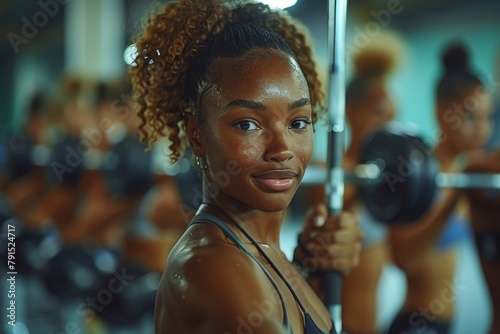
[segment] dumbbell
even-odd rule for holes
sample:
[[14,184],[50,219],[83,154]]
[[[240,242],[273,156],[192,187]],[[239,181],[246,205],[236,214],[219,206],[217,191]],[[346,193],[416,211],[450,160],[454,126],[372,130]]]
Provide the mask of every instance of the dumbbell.
[[83,162],[83,152],[84,148],[79,138],[68,135],[63,135],[58,137],[51,147],[34,143],[25,133],[14,132],[9,134],[4,138],[0,147],[0,159],[1,171],[7,180],[16,180],[26,175],[36,167],[41,167],[45,169],[45,178],[49,184],[75,185],[79,182],[85,170]]
[[[27,228],[15,217],[8,212],[8,208],[0,211],[0,224],[2,235],[2,245],[7,236],[7,225],[13,226],[12,233],[15,237],[15,268],[11,270],[23,275],[40,275],[49,291],[59,299],[69,299],[88,296],[101,286],[107,275],[115,271],[120,260],[117,253],[107,248],[89,245],[63,246],[63,241],[54,222],[45,228],[36,230]],[[7,244],[0,249],[1,258],[6,259]],[[3,209],[8,206],[0,205]],[[8,264],[6,260],[2,265]]]
[[151,155],[147,152],[144,144],[140,142],[138,138],[130,134],[127,134],[114,143],[109,151],[103,156],[102,168],[109,192],[113,196],[132,196],[140,194],[146,191],[153,184],[152,162]]
[[85,167],[86,151],[88,149],[81,140],[77,137],[69,135],[65,135],[57,137],[51,147],[41,146],[37,146],[33,154],[34,164],[45,167],[45,175],[48,183],[54,185],[59,184],[63,185],[74,186],[78,184],[82,178],[86,169]]
[[30,172],[33,167],[31,154],[33,150],[34,144],[30,138],[26,134],[13,132],[3,137],[0,143],[0,172],[4,175],[7,180],[15,180],[24,176]]
[[[126,326],[136,323],[147,314],[153,315],[157,289],[162,275],[158,273],[149,271],[139,265],[131,263],[124,263],[118,267],[118,272],[122,271],[130,279],[124,280],[122,285],[115,288],[110,297],[110,301],[103,305],[103,309],[97,313],[99,317],[108,323],[117,326]],[[110,285],[116,278],[116,273],[110,273],[103,281],[103,286],[94,294],[97,295],[103,291],[110,291]]]
[[114,251],[110,249],[98,246],[88,245],[77,245],[63,247],[57,254],[50,259],[41,273],[44,282],[48,290],[54,295],[63,300],[70,299],[87,297],[92,295],[102,284],[107,275],[115,271],[120,260],[118,254]]
[[[58,253],[62,246],[62,241],[57,229],[50,226],[40,230],[34,230],[25,227],[13,213],[9,212],[7,206],[0,203],[0,222],[2,245],[0,252],[2,259],[7,259],[7,248],[13,248],[15,258],[13,267],[8,269],[22,275],[35,275],[41,272],[46,266],[50,259]],[[12,238],[13,247],[9,247],[10,238]],[[1,264],[7,266],[7,260]]]
[[[155,176],[166,175],[173,177],[179,182],[185,184],[191,177],[190,172],[192,171],[190,162],[187,158],[183,158],[174,164],[168,163],[168,157],[166,153],[162,151],[160,145],[153,146],[153,152],[147,152],[146,147],[135,135],[128,134],[117,139],[110,149],[103,157],[102,166],[108,188],[110,192],[113,196],[132,196],[143,193],[150,188],[153,183]],[[189,173],[188,180],[185,178]]]
[[58,184],[73,186],[79,183],[85,171],[102,169],[105,173],[108,186],[113,195],[134,194],[142,191],[150,186],[152,181],[151,166],[151,156],[145,151],[145,147],[138,139],[131,135],[126,135],[113,145],[109,152],[104,154],[104,158],[89,150],[88,143],[75,136],[67,135],[58,136],[51,146],[35,145],[24,133],[14,133],[5,138],[0,149],[0,160],[2,167],[2,172],[8,180],[14,180],[26,175],[36,166],[42,166],[45,170],[45,177],[48,183],[54,185]]

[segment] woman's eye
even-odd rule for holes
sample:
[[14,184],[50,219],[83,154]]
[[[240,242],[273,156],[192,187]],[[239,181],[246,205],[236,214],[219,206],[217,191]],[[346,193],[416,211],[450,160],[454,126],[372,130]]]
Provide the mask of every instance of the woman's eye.
[[259,128],[255,123],[255,122],[247,120],[245,120],[243,121],[237,122],[236,125],[239,128],[245,131],[250,131],[259,129]]
[[305,120],[294,120],[291,124],[291,128],[294,129],[305,129],[310,123],[311,125],[311,121],[307,120],[303,119]]

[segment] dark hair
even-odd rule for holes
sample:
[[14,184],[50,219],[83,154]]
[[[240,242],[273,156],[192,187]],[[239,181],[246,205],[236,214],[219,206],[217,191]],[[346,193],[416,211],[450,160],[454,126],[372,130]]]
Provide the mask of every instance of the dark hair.
[[317,119],[318,114],[326,110],[323,103],[324,96],[307,36],[307,29],[283,11],[271,10],[269,6],[251,1],[195,0],[182,0],[167,3],[149,18],[144,29],[136,36],[134,41],[138,52],[130,71],[139,121],[139,128],[141,139],[150,145],[166,135],[170,141],[171,162],[178,160],[183,152],[183,138],[180,131],[185,128],[184,117],[186,112],[191,112],[199,97],[199,89],[205,79],[210,66],[216,58],[241,56],[251,49],[279,50],[295,57],[307,81],[311,101],[313,122]]
[[470,68],[469,63],[469,55],[465,46],[459,42],[454,42],[444,49],[442,57],[442,61],[444,69],[444,73],[438,84],[437,91],[437,99],[443,101],[453,100],[466,92],[470,89],[479,86],[484,86],[483,82],[480,79]]
[[209,79],[210,65],[212,65],[216,59],[238,57],[243,55],[250,51],[258,48],[279,50],[291,56],[296,59],[293,52],[282,36],[264,27],[253,24],[232,24],[220,33],[210,38],[204,43],[203,47],[193,59],[188,71],[187,79],[186,83],[187,95],[190,105],[197,106],[201,97],[200,95],[205,84]]
[[31,96],[27,110],[27,114],[28,118],[31,117],[37,117],[44,113],[45,101],[43,92],[39,91],[37,91]]

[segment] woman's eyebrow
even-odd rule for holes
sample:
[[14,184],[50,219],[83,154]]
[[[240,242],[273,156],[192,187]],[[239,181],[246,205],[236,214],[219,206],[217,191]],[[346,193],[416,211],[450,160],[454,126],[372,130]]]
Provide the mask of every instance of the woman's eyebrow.
[[[260,102],[248,100],[239,99],[235,99],[228,103],[224,109],[228,109],[232,107],[239,107],[264,111],[266,110],[266,108],[264,104]],[[297,109],[304,106],[309,105],[310,105],[310,100],[307,98],[302,98],[289,104],[288,108],[291,110]]]
[[264,111],[266,109],[263,103],[255,101],[239,99],[235,99],[237,100],[233,100],[229,103],[228,103],[224,109],[228,109],[232,107],[240,107],[248,109],[253,109],[260,110]]
[[310,100],[307,98],[302,98],[289,104],[289,110],[292,110],[297,109],[304,106],[309,105],[310,105]]

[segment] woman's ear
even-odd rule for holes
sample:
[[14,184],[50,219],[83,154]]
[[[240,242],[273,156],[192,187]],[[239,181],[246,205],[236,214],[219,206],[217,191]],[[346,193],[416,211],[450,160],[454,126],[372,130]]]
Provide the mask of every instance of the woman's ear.
[[196,115],[191,114],[187,114],[185,117],[186,124],[186,128],[188,140],[193,152],[197,156],[203,156],[205,153],[203,143],[201,137],[201,129],[199,119]]

